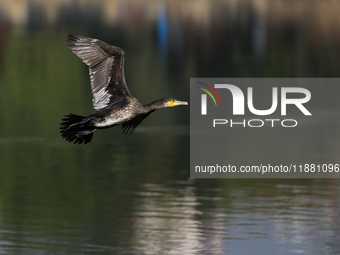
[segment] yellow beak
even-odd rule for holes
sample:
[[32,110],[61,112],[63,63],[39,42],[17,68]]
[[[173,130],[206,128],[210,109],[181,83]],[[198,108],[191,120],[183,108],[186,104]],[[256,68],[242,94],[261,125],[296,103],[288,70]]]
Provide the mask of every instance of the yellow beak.
[[174,100],[169,103],[169,107],[172,107],[182,105],[187,105],[189,104],[185,101],[180,101]]

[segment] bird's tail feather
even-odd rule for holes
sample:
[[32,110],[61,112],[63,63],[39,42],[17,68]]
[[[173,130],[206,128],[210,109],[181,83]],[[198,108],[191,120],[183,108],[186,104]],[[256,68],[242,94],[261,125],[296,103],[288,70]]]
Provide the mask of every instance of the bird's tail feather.
[[80,144],[84,143],[85,144],[89,143],[92,140],[93,134],[96,130],[97,129],[89,127],[88,123],[91,119],[91,117],[85,117],[73,114],[65,115],[65,118],[62,119],[63,122],[61,123],[60,132],[61,133],[63,138],[70,142],[72,142]]

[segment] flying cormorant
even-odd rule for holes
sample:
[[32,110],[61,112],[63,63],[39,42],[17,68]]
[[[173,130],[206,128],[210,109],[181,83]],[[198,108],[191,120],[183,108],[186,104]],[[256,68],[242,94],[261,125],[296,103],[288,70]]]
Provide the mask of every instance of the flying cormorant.
[[95,112],[86,117],[80,116],[73,114],[66,115],[62,120],[60,131],[62,135],[67,141],[82,144],[86,144],[90,142],[96,130],[110,127],[122,124],[122,132],[125,134],[132,134],[134,130],[146,117],[157,109],[171,107],[181,105],[188,105],[186,101],[181,101],[171,98],[165,98],[158,100],[146,105],[142,105],[136,98],[132,96],[125,82],[124,69],[124,60],[125,54],[123,50],[117,47],[108,44],[100,40],[77,35],[68,34],[66,40],[74,44],[68,46],[89,68],[89,72],[93,97],[93,104]]

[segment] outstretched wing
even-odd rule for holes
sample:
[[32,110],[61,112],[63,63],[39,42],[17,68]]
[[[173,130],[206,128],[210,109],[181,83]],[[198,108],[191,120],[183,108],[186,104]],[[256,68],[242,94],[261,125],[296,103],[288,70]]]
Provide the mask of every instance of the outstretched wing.
[[67,34],[67,41],[75,44],[67,46],[89,67],[89,71],[93,98],[93,105],[96,110],[103,108],[112,103],[120,101],[131,95],[125,82],[124,69],[124,60],[125,54],[123,50],[99,40],[77,35]]
[[151,114],[154,110],[152,110],[146,114],[142,114],[138,115],[134,118],[129,121],[126,122],[122,124],[122,133],[126,135],[128,134],[132,134],[136,128],[145,118]]

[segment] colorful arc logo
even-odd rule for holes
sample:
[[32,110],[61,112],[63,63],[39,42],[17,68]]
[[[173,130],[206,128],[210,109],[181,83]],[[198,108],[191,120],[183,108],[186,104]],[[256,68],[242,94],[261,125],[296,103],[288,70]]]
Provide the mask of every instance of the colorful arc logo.
[[[206,95],[207,94],[202,94],[201,101],[202,101],[201,108],[201,113],[202,115],[206,115],[207,113],[207,106],[206,100],[207,102]],[[210,85],[200,82],[196,82],[203,85],[212,91],[217,97],[222,107],[222,102],[220,97],[216,90],[212,87]],[[215,104],[216,107],[217,105],[216,101],[215,99],[211,92],[204,88],[198,87],[197,88],[202,90],[208,94],[213,100]]]
[[[201,82],[196,82],[205,86],[211,90],[213,91],[213,92],[217,97],[218,98],[221,105],[222,107],[222,103],[221,99],[219,95],[215,89],[209,85]],[[197,88],[202,90],[206,92],[206,93],[210,95],[210,96],[213,100],[216,106],[217,106],[216,100],[215,99],[213,95],[207,90],[203,88],[199,87],[197,87]]]

